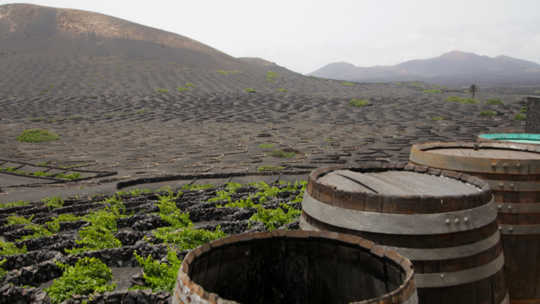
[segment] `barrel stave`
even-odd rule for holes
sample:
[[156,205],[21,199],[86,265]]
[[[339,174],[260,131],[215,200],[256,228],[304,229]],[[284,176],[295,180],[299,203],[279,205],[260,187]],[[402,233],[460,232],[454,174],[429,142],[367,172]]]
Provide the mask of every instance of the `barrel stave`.
[[[435,169],[424,166],[399,165],[402,170],[458,180],[480,188],[479,192],[457,195],[447,195],[442,197],[417,195],[384,195],[368,192],[349,192],[341,190],[334,186],[316,181],[320,176],[331,173],[333,169],[326,168],[318,169],[311,174],[306,193],[320,203],[343,209],[391,215],[449,214],[452,218],[452,230],[459,225],[470,225],[458,223],[454,212],[465,211],[489,204],[493,200],[490,186],[482,180],[473,176],[440,169]],[[450,233],[422,235],[408,235],[379,233],[335,226],[337,223],[329,224],[311,216],[304,210],[301,217],[301,228],[323,230],[350,234],[371,240],[377,244],[391,248],[441,249],[448,251],[455,247],[479,243],[499,233],[497,221],[494,217],[477,228],[476,224],[467,229]],[[503,270],[498,268],[487,273],[487,277],[471,283],[453,283],[448,286],[433,288],[423,286],[419,289],[420,303],[483,303],[476,300],[493,300],[485,303],[501,303],[506,295]],[[472,271],[478,267],[502,267],[502,247],[497,236],[493,243],[482,249],[461,257],[432,260],[413,260],[418,275],[449,274],[449,280],[459,280],[459,276],[453,276],[453,273]],[[382,167],[370,165],[347,169],[360,173],[368,171],[381,172]],[[358,181],[370,182],[372,180],[359,176]],[[325,213],[311,209],[319,217]],[[502,277],[503,285],[498,285],[497,281]],[[337,179],[328,177],[324,179],[330,181]],[[319,210],[336,210],[325,207]],[[486,292],[490,295],[477,295]],[[461,220],[467,221],[463,215]],[[497,290],[491,288],[499,286]],[[495,264],[495,260],[501,261]]]

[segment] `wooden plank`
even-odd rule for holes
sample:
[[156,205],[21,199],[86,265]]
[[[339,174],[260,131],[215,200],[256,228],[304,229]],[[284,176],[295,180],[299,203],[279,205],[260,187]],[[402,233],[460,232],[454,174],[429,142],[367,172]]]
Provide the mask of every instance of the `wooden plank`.
[[403,171],[388,171],[374,174],[374,177],[388,182],[400,186],[403,191],[407,191],[409,195],[430,195],[434,196],[449,195],[462,195],[479,192],[475,188],[460,182],[430,175],[416,173]]
[[425,151],[433,154],[454,156],[463,157],[478,158],[501,159],[510,159],[515,160],[519,159],[528,160],[536,160],[540,159],[540,154],[515,150],[495,149],[482,149],[482,148],[477,151],[473,149],[461,148],[454,149],[436,149]]
[[455,181],[424,174],[400,171],[390,171],[371,174],[365,174],[344,170],[338,170],[322,177],[319,181],[323,182],[342,190],[356,192],[378,193],[384,195],[430,195],[434,196],[451,195],[464,195],[478,192],[475,188],[460,182]]

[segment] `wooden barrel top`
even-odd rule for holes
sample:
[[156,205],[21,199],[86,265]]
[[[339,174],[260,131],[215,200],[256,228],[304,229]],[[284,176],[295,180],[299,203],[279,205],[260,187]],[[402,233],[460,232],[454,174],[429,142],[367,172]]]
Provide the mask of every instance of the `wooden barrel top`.
[[452,171],[413,165],[399,164],[364,163],[356,166],[336,166],[317,169],[311,172],[305,194],[318,201],[332,206],[359,211],[401,214],[437,214],[472,209],[489,204],[493,198],[491,187],[481,179],[465,174]]
[[337,189],[345,191],[375,193],[387,195],[413,195],[420,196],[424,195],[433,196],[466,195],[478,192],[478,188],[452,179],[442,178],[431,175],[421,174],[416,172],[406,171],[389,171],[369,173],[364,173],[347,170],[337,170],[321,177],[317,181],[336,187]]
[[540,146],[502,142],[432,142],[428,143],[416,144],[411,148],[410,161],[415,164],[434,167],[445,170],[454,170],[460,172],[467,172],[472,175],[491,174],[518,175],[540,175]]

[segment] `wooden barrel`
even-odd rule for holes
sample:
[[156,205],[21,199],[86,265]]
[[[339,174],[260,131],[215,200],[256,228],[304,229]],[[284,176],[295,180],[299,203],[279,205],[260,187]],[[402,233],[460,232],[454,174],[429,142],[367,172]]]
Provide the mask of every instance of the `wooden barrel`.
[[270,303],[280,304],[355,303],[398,304],[402,303],[411,304],[418,303],[413,271],[411,262],[395,252],[378,247],[373,242],[352,236],[326,232],[292,231],[277,230],[272,232],[234,235],[197,247],[186,256],[179,271],[174,291],[173,304],[204,303],[231,303],[257,304]]
[[436,167],[442,169],[456,170],[482,179],[491,185],[498,212],[498,220],[505,257],[506,280],[508,285],[511,303],[540,303],[540,150],[539,146],[497,142],[485,142],[481,143],[467,142],[437,142],[433,143],[417,144],[412,147],[410,158],[411,163]]
[[480,179],[470,177],[456,172],[403,164],[387,164],[373,163],[353,167],[339,166],[316,169],[310,175],[302,205],[303,210],[300,223],[301,230],[328,231],[350,234],[371,240],[384,248],[394,250],[413,262],[420,303],[458,303],[462,304],[477,303],[508,303],[503,268],[504,260],[496,218],[497,213],[490,187]]
[[477,142],[508,142],[521,144],[534,145],[540,145],[540,134],[518,133],[498,133],[494,134],[482,134],[477,137]]

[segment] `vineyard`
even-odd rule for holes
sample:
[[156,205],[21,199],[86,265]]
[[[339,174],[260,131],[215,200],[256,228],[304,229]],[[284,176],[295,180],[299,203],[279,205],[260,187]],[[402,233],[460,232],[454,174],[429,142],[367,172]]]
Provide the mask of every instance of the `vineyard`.
[[242,185],[232,182],[216,187],[210,184],[198,185],[187,185],[178,189],[164,187],[155,191],[144,189],[117,192],[114,196],[98,195],[83,198],[75,197],[63,199],[59,196],[43,199],[39,202],[27,202],[21,201],[0,205],[0,268],[1,284],[0,289],[0,303],[169,303],[182,259],[190,250],[200,245],[226,236],[245,232],[268,231],[279,229],[299,229],[298,218],[301,212],[301,203],[307,182],[281,182],[269,185],[263,182]]

